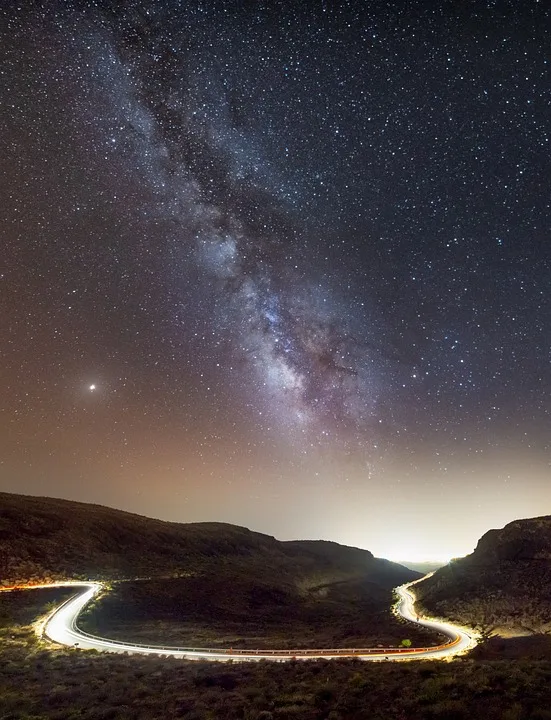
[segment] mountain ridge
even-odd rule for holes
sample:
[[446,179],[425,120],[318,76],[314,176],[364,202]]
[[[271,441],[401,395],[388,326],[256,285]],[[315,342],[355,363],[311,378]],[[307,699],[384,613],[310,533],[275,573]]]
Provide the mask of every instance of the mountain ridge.
[[501,528],[487,531],[479,540],[473,553],[463,558],[456,559],[415,586],[415,592],[422,606],[431,613],[477,627],[484,637],[495,633],[511,635],[548,633],[551,629],[551,516],[539,516],[534,518],[515,520]]
[[52,498],[0,493],[0,586],[16,582],[78,578],[118,579],[140,576],[179,576],[211,570],[216,567],[253,570],[278,576],[287,581],[299,579],[313,585],[364,576],[387,588],[418,578],[420,574],[394,563],[376,558],[369,551],[340,545],[331,541],[317,540],[280,541],[271,536],[230,524],[213,522],[184,524],[150,518],[103,506]]

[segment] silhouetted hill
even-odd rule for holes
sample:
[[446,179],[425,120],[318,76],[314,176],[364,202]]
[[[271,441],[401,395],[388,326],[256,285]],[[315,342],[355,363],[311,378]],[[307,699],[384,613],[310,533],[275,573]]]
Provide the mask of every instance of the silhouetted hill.
[[0,584],[47,579],[86,578],[121,578],[182,576],[215,570],[219,572],[243,569],[251,576],[277,578],[278,582],[289,582],[304,588],[354,578],[361,578],[386,589],[419,577],[419,574],[399,565],[375,558],[367,551],[322,541],[281,542],[270,536],[250,531],[245,528],[222,523],[200,523],[180,524],[153,519],[101,506],[54,499],[0,493]]
[[113,637],[133,638],[143,642],[244,647],[330,646],[339,645],[399,644],[405,633],[419,647],[439,642],[435,634],[412,625],[407,631],[389,611],[393,587],[421,576],[408,568],[375,557],[368,551],[324,541],[281,542],[272,537],[232,525],[220,523],[170,523],[99,506],[54,499],[0,494],[0,585],[74,578],[125,579],[88,608],[82,623],[90,631]]
[[477,626],[487,635],[495,629],[505,633],[541,633],[551,631],[551,516],[513,521],[500,530],[490,530],[480,539],[474,552],[464,558],[455,560],[435,572],[433,576],[416,585],[416,593],[421,602],[431,613]]
[[412,570],[414,570],[424,575],[433,572],[447,564],[448,563],[442,562],[433,562],[429,561],[425,562],[420,562],[400,561],[400,563]]

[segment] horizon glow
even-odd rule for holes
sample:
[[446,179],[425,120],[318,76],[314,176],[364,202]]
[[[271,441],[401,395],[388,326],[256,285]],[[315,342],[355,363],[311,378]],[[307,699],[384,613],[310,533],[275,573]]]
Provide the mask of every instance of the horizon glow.
[[125,3],[55,1],[0,8],[5,117],[4,186],[0,190],[5,248],[1,273],[2,389],[0,412],[0,489],[91,502],[178,522],[215,521],[238,524],[282,538],[325,538],[395,558],[456,557],[469,553],[483,534],[514,519],[551,513],[551,385],[550,342],[551,211],[545,191],[551,172],[545,105],[548,100],[547,54],[540,30],[548,19],[542,2],[498,9],[476,4],[476,23],[467,23],[460,4],[438,12],[415,1],[401,11],[355,2],[332,8],[308,2],[223,11],[217,4],[167,1],[136,13]]

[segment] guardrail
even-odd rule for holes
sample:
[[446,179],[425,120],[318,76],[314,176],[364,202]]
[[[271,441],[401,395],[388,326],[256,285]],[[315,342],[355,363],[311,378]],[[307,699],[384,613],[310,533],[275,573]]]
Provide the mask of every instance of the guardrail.
[[151,650],[184,653],[203,653],[217,655],[237,655],[241,656],[270,657],[278,656],[285,657],[338,656],[386,655],[415,654],[449,649],[459,643],[462,638],[458,636],[448,643],[426,648],[334,648],[312,649],[281,649],[273,650],[230,648],[189,647],[154,645],[149,645],[141,643],[135,643],[96,636],[81,629],[75,622],[73,627],[74,631],[96,642],[111,643],[125,647],[136,647]]
[[279,656],[285,657],[332,656],[342,655],[347,656],[384,655],[406,654],[432,652],[450,648],[461,640],[457,638],[448,644],[426,648],[334,648],[312,649],[286,649],[272,650],[228,648],[186,647],[154,645],[149,645],[116,640],[92,635],[77,628],[79,634],[97,642],[111,644],[124,647],[166,651],[168,653],[206,653],[216,655],[264,656],[268,657]]
[[[257,649],[188,647],[143,644],[100,637],[87,632],[78,627],[75,617],[72,628],[74,632],[93,641],[131,648],[140,648],[145,650],[162,651],[168,653],[196,653],[226,656],[281,657],[289,658],[302,657],[357,657],[369,655],[379,655],[383,656],[407,654],[411,655],[450,649],[461,641],[459,634],[449,642],[435,646],[420,648],[358,648],[288,649],[266,650]],[[37,589],[41,587],[67,586],[91,588],[94,584],[99,587],[100,583],[90,582],[67,581],[54,585],[29,585],[22,587],[2,588],[2,590]],[[65,601],[53,612],[52,616],[66,605],[75,600],[74,596]],[[92,598],[93,596],[81,607],[77,616]]]

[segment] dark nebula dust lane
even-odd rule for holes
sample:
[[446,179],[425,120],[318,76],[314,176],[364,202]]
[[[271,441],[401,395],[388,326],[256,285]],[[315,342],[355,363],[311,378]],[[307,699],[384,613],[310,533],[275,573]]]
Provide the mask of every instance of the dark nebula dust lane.
[[[472,3],[432,8],[423,3],[324,5],[205,3],[66,2],[2,9],[2,227],[1,300],[2,373],[0,469],[1,489],[90,500],[176,520],[220,519],[285,537],[327,537],[398,557],[463,554],[486,527],[549,511],[550,362],[549,137],[550,130],[549,11],[540,3]],[[446,519],[452,506],[464,519],[451,529]]]

